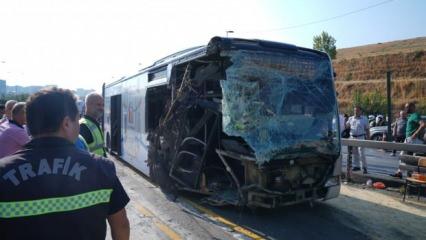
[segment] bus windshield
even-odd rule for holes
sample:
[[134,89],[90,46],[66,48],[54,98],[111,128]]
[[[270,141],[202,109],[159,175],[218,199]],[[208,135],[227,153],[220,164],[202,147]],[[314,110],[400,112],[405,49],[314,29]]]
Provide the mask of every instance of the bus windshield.
[[330,61],[328,57],[310,52],[300,51],[290,51],[285,53],[264,51],[232,50],[221,54],[229,57],[232,65],[226,69],[226,80],[221,80],[222,96],[222,127],[224,132],[229,135],[242,137],[254,151],[258,164],[275,159],[283,159],[312,154],[338,155],[340,150],[339,139],[337,132],[337,106]]

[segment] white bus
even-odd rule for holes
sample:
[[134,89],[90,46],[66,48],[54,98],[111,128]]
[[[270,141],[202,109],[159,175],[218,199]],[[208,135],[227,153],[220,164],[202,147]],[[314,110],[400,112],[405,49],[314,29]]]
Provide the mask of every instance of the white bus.
[[105,107],[104,128],[107,146],[110,151],[149,177],[164,188],[190,191],[205,195],[208,202],[218,205],[231,204],[241,206],[273,208],[305,201],[324,200],[337,197],[340,191],[341,151],[338,121],[338,112],[331,61],[326,53],[282,43],[258,40],[213,37],[206,46],[195,47],[168,56],[133,75],[104,86]]

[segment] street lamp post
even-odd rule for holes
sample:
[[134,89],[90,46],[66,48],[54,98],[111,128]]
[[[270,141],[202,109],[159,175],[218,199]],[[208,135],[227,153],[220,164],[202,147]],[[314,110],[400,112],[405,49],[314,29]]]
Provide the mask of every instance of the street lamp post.
[[227,30],[229,31],[226,31],[226,36],[227,38],[229,33],[233,33],[235,32],[231,30]]

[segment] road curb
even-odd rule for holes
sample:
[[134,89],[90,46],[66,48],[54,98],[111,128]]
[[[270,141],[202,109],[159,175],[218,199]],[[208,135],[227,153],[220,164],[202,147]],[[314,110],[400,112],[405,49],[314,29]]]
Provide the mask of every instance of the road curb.
[[[371,179],[373,183],[376,182],[382,182],[384,183],[386,188],[389,189],[387,188],[399,189],[398,193],[399,192],[402,194],[404,190],[403,188],[405,184],[405,179],[401,179],[389,176],[390,175],[382,174],[362,174],[362,172],[353,172],[352,174],[351,183],[359,184],[363,184],[365,185],[368,180]],[[419,189],[417,188],[410,188],[409,191],[409,195],[417,195]],[[346,173],[342,172],[342,181],[345,182],[346,180]],[[426,193],[423,191],[421,191],[419,196],[426,197]]]
[[[352,172],[351,182],[352,182],[360,184],[366,184],[366,183],[370,178],[373,182],[382,182],[384,183],[386,187],[399,188],[405,184],[405,180],[389,176],[390,175],[380,174],[376,174],[372,173],[364,174],[360,171],[356,171],[358,172]],[[348,178],[346,178],[346,173],[342,173],[344,180],[342,181],[344,181]]]

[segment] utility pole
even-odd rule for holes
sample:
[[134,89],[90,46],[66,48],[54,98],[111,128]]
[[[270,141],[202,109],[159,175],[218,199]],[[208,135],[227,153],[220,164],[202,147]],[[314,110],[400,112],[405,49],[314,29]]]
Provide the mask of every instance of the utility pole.
[[391,94],[391,71],[387,71],[387,113],[388,117],[387,128],[387,141],[391,142],[393,139],[391,127],[392,119],[392,113]]

